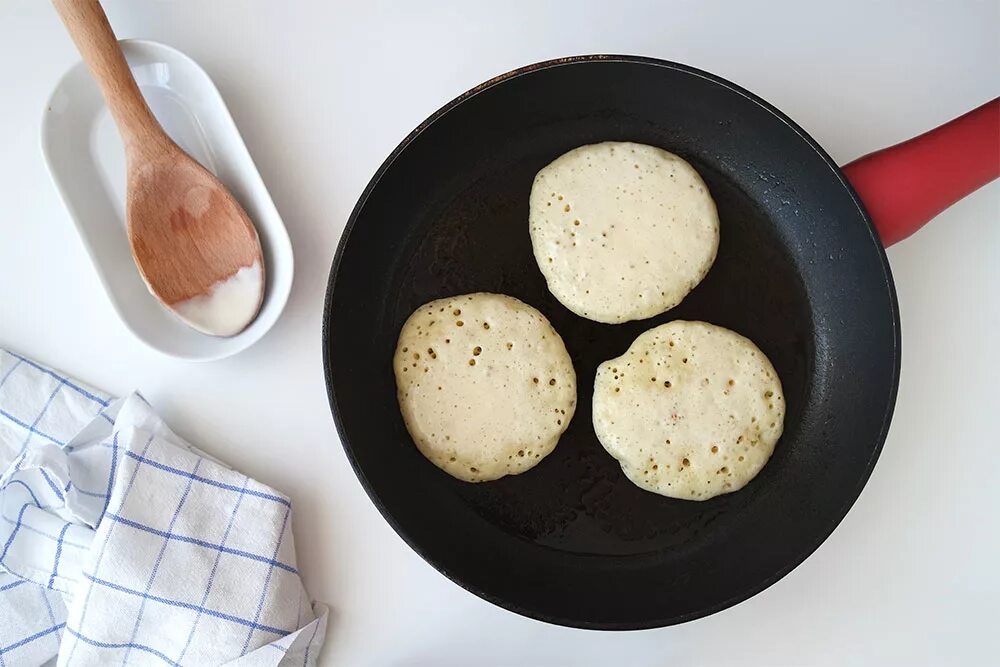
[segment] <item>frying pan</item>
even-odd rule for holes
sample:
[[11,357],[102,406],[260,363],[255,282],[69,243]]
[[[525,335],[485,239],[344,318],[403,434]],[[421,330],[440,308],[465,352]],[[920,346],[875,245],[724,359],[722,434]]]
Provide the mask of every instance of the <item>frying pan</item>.
[[[452,101],[412,132],[378,169],[350,217],[330,273],[323,325],[324,362],[331,409],[349,459],[373,502],[406,543],[446,576],[483,598],[523,615],[562,625],[603,629],[635,629],[675,624],[713,613],[758,593],[797,566],[833,531],[855,501],[878,459],[894,406],[900,365],[899,314],[883,245],[902,239],[951,203],[1000,174],[1000,101],[996,100],[938,130],[840,169],[814,140],[776,108],[730,82],[691,67],[640,57],[591,56],[540,63],[493,79]],[[535,172],[569,148],[607,140],[629,140],[659,146],[686,158],[704,178],[718,206],[722,235],[716,262],[704,281],[677,307],[652,319],[616,325],[599,324],[573,315],[550,295],[533,259],[527,225],[528,197]],[[510,294],[541,310],[561,334],[575,363],[579,390],[577,414],[552,454],[527,473],[481,484],[466,484],[443,473],[418,453],[399,415],[391,360],[400,327],[414,308],[433,299],[477,290]],[[598,363],[622,353],[639,333],[673,319],[707,320],[751,338],[771,359],[783,382],[787,404],[786,428],[767,467],[743,490],[702,502],[673,501],[632,486],[596,439],[591,423],[591,388]]]

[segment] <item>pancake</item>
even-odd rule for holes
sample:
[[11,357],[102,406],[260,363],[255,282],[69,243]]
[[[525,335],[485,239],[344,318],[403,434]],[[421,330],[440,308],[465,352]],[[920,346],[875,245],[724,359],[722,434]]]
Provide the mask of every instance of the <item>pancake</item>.
[[727,329],[702,322],[674,321],[642,333],[623,355],[600,364],[596,374],[593,402],[593,424],[600,443],[620,464],[627,477],[640,488],[672,498],[702,500],[739,490],[757,475],[769,459],[782,432],[785,409],[781,383],[770,361],[751,341]]
[[553,450],[573,416],[576,404],[576,380],[573,365],[562,339],[541,312],[514,298],[500,294],[476,293],[433,301],[418,308],[402,327],[393,361],[400,408],[407,428],[420,452],[436,465],[456,478],[470,482],[488,481],[529,470]]
[[704,182],[692,166],[676,155],[655,147],[627,142],[606,142],[575,148],[555,160],[536,174],[529,200],[529,228],[535,258],[552,294],[567,308],[578,315],[598,322],[615,323],[652,317],[674,307],[704,278],[714,261],[719,243],[719,223],[716,208]]

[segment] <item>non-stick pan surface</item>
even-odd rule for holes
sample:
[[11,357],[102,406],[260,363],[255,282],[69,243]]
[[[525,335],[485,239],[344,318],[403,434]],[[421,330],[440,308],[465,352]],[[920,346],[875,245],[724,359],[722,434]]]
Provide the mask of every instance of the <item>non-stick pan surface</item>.
[[[863,208],[831,159],[806,133],[773,107],[731,83],[689,67],[645,58],[602,56],[560,60],[525,68],[486,83],[445,106],[405,139],[374,176],[350,218],[331,272],[324,321],[325,368],[331,405],[345,449],[363,485],[386,519],[412,548],[448,577],[486,599],[524,615],[563,625],[608,629],[646,628],[683,622],[728,607],[764,589],[802,561],[829,535],[861,492],[882,447],[895,399],[900,357],[898,310],[884,250]],[[529,190],[535,173],[560,154],[581,144],[624,139],[659,146],[685,157],[703,176],[718,206],[722,228],[718,258],[705,280],[678,307],[654,319],[618,325],[599,324],[573,315],[550,295],[532,256],[527,223]],[[553,453],[527,473],[483,484],[463,484],[436,468],[418,453],[399,415],[391,359],[401,324],[418,305],[433,299],[477,290],[512,294],[542,311],[563,337],[577,369],[579,393],[577,414]],[[595,437],[591,423],[592,384],[597,364],[622,353],[639,333],[673,319],[703,320],[733,329],[755,341],[773,362],[783,382],[787,403],[786,427],[770,462],[744,490],[703,502],[673,501],[632,486]]]

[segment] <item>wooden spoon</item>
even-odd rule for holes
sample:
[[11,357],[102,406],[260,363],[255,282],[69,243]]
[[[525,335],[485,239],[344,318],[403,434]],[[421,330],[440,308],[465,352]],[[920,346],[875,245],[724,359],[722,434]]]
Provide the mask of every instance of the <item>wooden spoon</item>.
[[257,315],[264,295],[264,264],[257,232],[243,209],[216,177],[179,148],[167,135],[151,113],[137,85],[98,0],[52,0],[86,64],[97,81],[124,142],[127,161],[127,228],[133,258],[151,293],[189,326],[209,335],[230,336],[241,332]]

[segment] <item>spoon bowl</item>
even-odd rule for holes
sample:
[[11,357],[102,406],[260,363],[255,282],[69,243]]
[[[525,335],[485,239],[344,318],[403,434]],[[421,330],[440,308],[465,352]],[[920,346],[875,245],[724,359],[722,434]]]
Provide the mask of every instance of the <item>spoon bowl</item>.
[[[215,176],[171,143],[162,158],[144,161],[138,169],[128,169],[127,221],[130,246],[138,268],[150,291],[192,328],[210,335],[230,336],[241,332],[257,313],[263,300],[263,261],[257,232],[245,212]],[[208,284],[215,276],[225,276]]]

